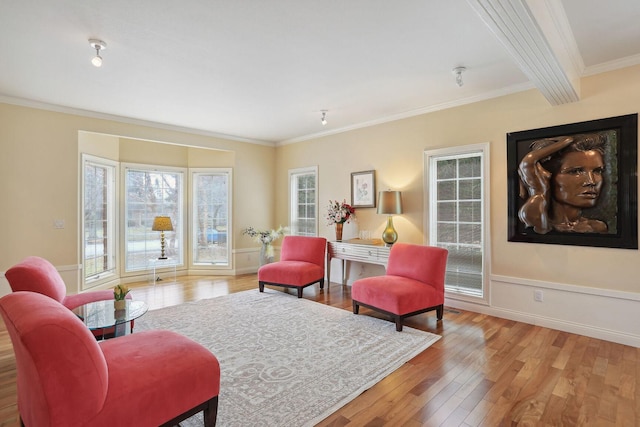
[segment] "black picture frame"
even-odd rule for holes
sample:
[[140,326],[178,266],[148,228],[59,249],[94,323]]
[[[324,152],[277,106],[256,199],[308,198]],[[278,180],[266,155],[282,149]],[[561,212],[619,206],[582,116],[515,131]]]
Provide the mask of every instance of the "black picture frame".
[[372,208],[376,207],[376,195],[375,174],[375,170],[368,170],[370,171],[352,172],[351,175],[351,206],[355,208]]
[[[627,115],[517,132],[507,133],[508,213],[508,242],[518,242],[586,246],[631,249],[638,249],[637,212],[637,149],[638,113]],[[532,227],[528,227],[518,215],[527,198],[521,197],[521,181],[518,169],[523,157],[531,151],[531,143],[541,139],[592,133],[600,133],[607,141],[604,158],[605,164],[602,189],[595,206],[581,211],[584,217],[602,220],[607,224],[607,232],[580,232],[551,230],[545,233],[537,233]]]

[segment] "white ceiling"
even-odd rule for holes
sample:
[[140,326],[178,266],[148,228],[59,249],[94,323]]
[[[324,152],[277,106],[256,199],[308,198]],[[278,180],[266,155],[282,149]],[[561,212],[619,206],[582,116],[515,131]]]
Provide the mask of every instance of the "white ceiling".
[[[101,117],[116,116],[248,141],[288,143],[537,87],[553,106],[581,98],[577,77],[640,63],[640,0],[327,0],[322,2],[306,0],[105,0],[0,0],[0,101],[80,112]],[[102,69],[91,66],[94,53],[87,39],[96,37],[107,42]],[[465,65],[464,85],[458,88],[451,69]],[[320,110],[328,110],[328,125],[320,125]]]

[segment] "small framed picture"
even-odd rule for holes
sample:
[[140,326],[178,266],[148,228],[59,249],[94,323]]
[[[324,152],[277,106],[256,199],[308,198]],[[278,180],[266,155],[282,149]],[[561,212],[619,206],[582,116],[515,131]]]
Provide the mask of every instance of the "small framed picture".
[[355,208],[372,208],[376,206],[375,172],[373,169],[369,171],[355,172],[351,173],[351,205]]

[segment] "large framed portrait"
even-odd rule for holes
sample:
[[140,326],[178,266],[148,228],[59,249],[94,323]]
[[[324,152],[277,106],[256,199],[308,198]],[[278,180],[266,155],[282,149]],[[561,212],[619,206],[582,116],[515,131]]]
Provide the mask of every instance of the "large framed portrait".
[[621,116],[531,130],[507,133],[508,208],[508,240],[514,242],[543,243],[633,249],[638,249],[637,214],[637,114]]
[[369,171],[355,172],[351,173],[351,205],[355,208],[359,208],[376,207],[375,171],[370,169]]

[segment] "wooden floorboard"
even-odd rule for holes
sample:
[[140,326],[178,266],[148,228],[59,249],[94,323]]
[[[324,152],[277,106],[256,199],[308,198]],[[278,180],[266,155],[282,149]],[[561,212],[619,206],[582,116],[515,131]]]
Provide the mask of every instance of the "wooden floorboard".
[[[405,325],[441,335],[440,340],[342,408],[317,425],[324,427],[361,426],[463,426],[640,426],[640,349],[577,335],[461,310],[445,309],[443,322],[436,322],[434,311],[407,319]],[[178,277],[175,283],[158,282],[155,286],[144,283],[131,285],[134,298],[147,301],[150,310],[257,288],[256,274],[239,276],[210,277],[192,276]],[[19,427],[16,388],[16,369],[12,346],[4,324],[0,321],[0,426]],[[329,290],[320,290],[317,286],[304,289],[304,298],[351,311],[350,288],[333,283]],[[359,314],[388,320],[384,316],[362,307]],[[294,291],[286,291],[294,298]]]

